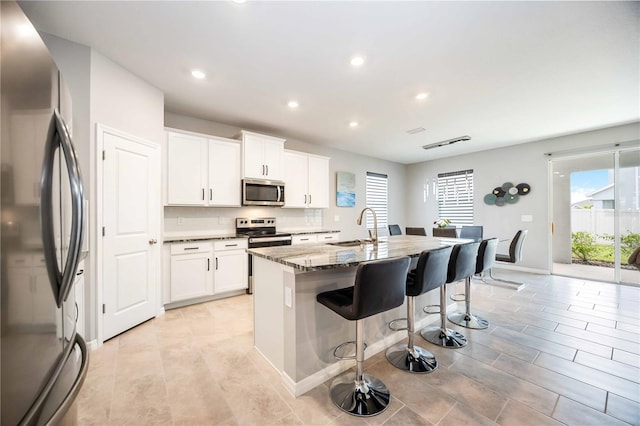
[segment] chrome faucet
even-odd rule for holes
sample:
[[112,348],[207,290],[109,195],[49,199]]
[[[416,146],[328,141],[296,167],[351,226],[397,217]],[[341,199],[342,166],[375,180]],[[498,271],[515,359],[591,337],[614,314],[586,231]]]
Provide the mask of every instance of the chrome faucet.
[[373,233],[370,229],[369,231],[369,235],[375,247],[377,248],[378,244],[377,221],[377,217],[375,212],[372,208],[368,207],[365,207],[361,212],[359,217],[357,220],[357,225],[361,225],[362,224],[362,220],[366,210],[368,210],[372,213],[374,221],[374,226]]

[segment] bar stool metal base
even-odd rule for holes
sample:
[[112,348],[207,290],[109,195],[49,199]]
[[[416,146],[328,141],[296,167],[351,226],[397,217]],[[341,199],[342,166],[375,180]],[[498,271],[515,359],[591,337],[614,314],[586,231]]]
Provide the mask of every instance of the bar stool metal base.
[[356,380],[352,373],[341,376],[335,380],[330,389],[330,397],[334,404],[343,411],[356,416],[373,416],[378,414],[385,410],[388,406],[390,401],[390,392],[384,383],[380,380],[368,374],[363,374],[361,381]]
[[407,345],[402,343],[393,346],[388,349],[386,353],[386,357],[391,364],[400,369],[414,373],[428,373],[433,371],[438,367],[438,363],[434,355],[425,349],[414,345],[412,350],[410,350]]
[[455,312],[447,316],[448,320],[455,324],[459,325],[463,327],[474,329],[484,329],[488,328],[489,322],[486,320],[473,314],[467,314],[463,312]]
[[421,336],[426,340],[436,345],[448,348],[460,348],[467,345],[467,340],[465,336],[454,330],[446,328],[444,332],[440,327],[426,327],[421,332]]

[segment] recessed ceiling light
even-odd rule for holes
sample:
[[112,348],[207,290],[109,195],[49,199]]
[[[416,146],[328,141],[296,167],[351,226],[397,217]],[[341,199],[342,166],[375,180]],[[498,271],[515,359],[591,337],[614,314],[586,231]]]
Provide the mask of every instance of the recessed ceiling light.
[[205,73],[199,70],[192,70],[192,72],[191,73],[194,78],[199,79],[203,79],[206,77]]
[[291,108],[293,109],[298,108],[299,104],[297,101],[293,100],[291,101],[289,101],[287,105]]
[[427,98],[428,97],[428,93],[423,92],[416,95],[415,98],[418,100],[423,100]]
[[246,2],[248,0],[231,0],[235,3],[238,4],[242,4]]
[[361,66],[364,64],[365,58],[361,56],[356,56],[351,59],[351,65],[356,67]]
[[357,127],[359,124],[359,123],[355,121],[351,121],[349,124],[350,127],[353,128]]

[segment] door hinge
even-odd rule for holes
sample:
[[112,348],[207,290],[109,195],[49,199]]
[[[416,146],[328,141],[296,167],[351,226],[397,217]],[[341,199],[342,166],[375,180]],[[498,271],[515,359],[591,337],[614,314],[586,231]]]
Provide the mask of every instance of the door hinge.
[[106,306],[104,303],[102,306],[102,313],[105,314],[106,312]]
[[102,236],[105,236],[106,233],[105,228],[103,225],[102,230]]
[[105,160],[106,158],[106,152],[104,149],[102,152],[102,160]]

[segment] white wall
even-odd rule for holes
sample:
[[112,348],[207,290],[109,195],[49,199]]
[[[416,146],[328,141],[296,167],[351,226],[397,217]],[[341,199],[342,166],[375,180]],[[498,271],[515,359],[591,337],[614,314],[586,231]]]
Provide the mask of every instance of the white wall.
[[[640,140],[640,123],[625,125],[549,139],[515,146],[414,164],[407,166],[407,221],[414,226],[423,226],[430,228],[438,216],[437,201],[432,195],[423,203],[423,184],[425,179],[432,179],[439,173],[468,169],[474,169],[474,199],[475,223],[484,226],[484,237],[496,236],[502,239],[511,239],[518,229],[528,229],[529,233],[523,249],[523,260],[520,266],[546,271],[550,270],[549,254],[550,234],[548,168],[549,157],[544,153],[577,150],[582,151],[604,145],[636,140]],[[517,183],[525,182],[531,185],[531,194],[521,197],[518,203],[501,207],[485,205],[482,198],[495,187],[507,181]],[[532,215],[533,222],[522,222],[522,215]],[[499,250],[506,253],[507,245],[501,245]],[[570,200],[566,200],[567,207]]]
[[97,338],[97,315],[96,304],[98,279],[95,266],[97,261],[96,253],[100,239],[96,234],[97,212],[100,207],[96,195],[97,182],[96,167],[98,152],[96,145],[96,124],[102,124],[147,140],[161,144],[164,137],[164,93],[89,47],[81,45],[47,34],[41,34],[60,69],[71,92],[73,107],[73,138],[78,154],[85,184],[85,194],[89,200],[89,256],[85,261],[86,276],[85,281],[86,339],[93,340]]
[[[406,167],[401,164],[307,143],[293,139],[286,140],[284,148],[330,157],[330,208],[313,210],[272,208],[272,209],[245,207],[237,209],[172,207],[165,207],[165,231],[190,230],[191,224],[195,221],[218,230],[223,229],[231,230],[234,225],[228,220],[237,217],[269,215],[277,217],[282,229],[307,227],[311,228],[320,227],[327,230],[340,230],[342,239],[363,238],[367,236],[364,226],[356,226],[356,220],[361,210],[365,207],[366,171],[388,174],[389,180],[389,223],[404,223],[406,201],[405,197],[406,185]],[[240,128],[172,113],[165,112],[165,126],[174,128],[229,138],[234,138],[239,134]],[[352,208],[336,206],[336,171],[347,171],[356,174],[356,206]],[[185,219],[185,226],[178,228],[176,223],[178,214]],[[274,135],[285,138],[286,135]],[[320,224],[316,215],[320,215]]]

